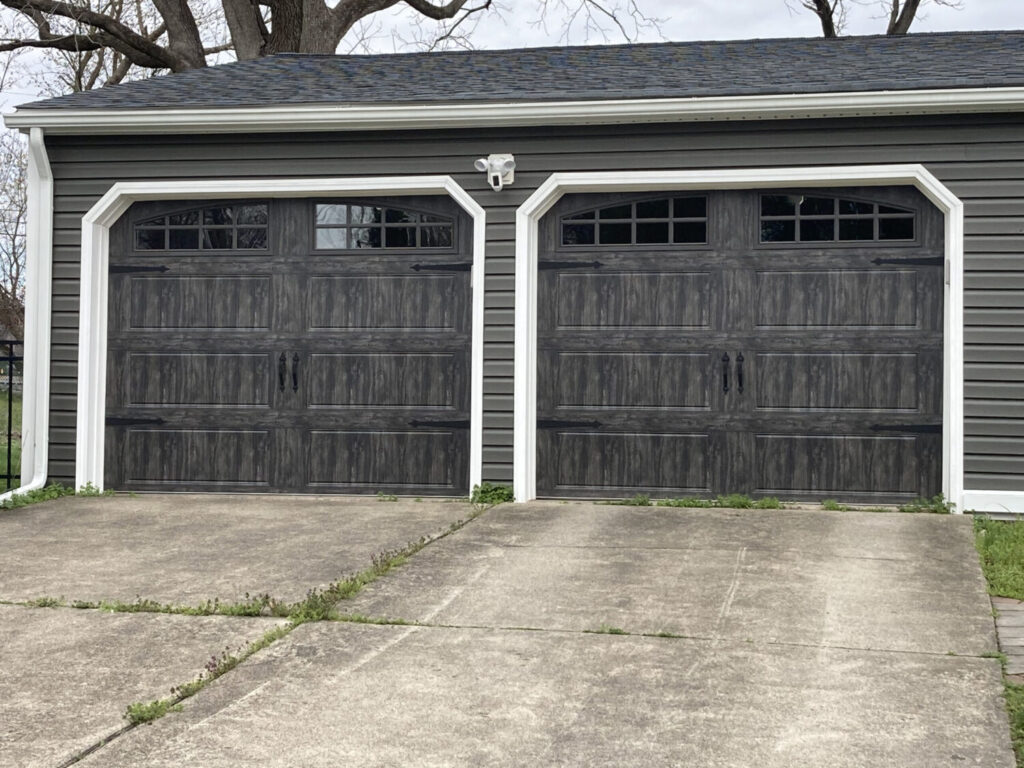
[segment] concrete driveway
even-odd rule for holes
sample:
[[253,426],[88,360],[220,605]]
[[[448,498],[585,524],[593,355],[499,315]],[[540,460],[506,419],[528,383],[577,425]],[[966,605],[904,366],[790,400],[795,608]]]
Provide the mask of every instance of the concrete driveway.
[[[696,510],[540,503],[497,507],[427,547],[340,606],[341,611],[391,624],[306,623],[218,680],[156,723],[127,730],[77,763],[83,766],[378,766],[577,765],[654,766],[1013,766],[998,661],[984,656],[996,649],[992,617],[967,518],[847,512]],[[106,591],[178,603],[253,590],[298,594],[364,566],[373,554],[434,533],[469,513],[467,504],[274,499],[275,510],[248,511],[266,501],[201,497],[67,500],[0,515],[0,597],[49,594],[75,599],[78,585],[94,599]],[[217,648],[263,632],[275,619],[120,614],[19,606],[4,606],[0,655],[0,764],[59,765],[107,727],[115,733],[127,702],[153,697],[161,673],[166,688],[186,681]],[[182,552],[183,543],[168,532],[177,511],[201,522],[206,508],[218,509],[221,523],[204,527],[205,556],[162,558],[145,581],[138,577],[137,550]],[[50,653],[45,640],[63,627],[78,640],[62,650],[62,674],[39,683],[39,661]],[[38,540],[62,547],[64,525],[71,527],[68,568],[57,556],[39,567],[26,552]],[[215,542],[244,539],[274,568],[244,570],[244,546],[222,557]],[[54,733],[54,712],[110,711],[76,730],[71,718]],[[121,549],[130,565],[115,568],[117,531],[128,526]],[[91,550],[88,531],[94,528],[104,543]]]

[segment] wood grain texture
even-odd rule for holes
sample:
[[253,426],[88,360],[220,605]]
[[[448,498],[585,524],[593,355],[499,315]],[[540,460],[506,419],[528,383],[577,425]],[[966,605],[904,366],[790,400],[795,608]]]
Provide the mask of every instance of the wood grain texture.
[[[277,199],[270,204],[269,247],[266,252],[180,253],[135,253],[128,233],[134,220],[189,205],[181,202],[138,204],[114,228],[108,338],[106,485],[120,489],[192,490],[373,493],[377,491],[448,495],[468,493],[470,293],[469,271],[433,273],[421,267],[468,260],[468,228],[450,200],[433,198],[402,202],[456,217],[461,236],[453,248],[427,251],[371,250],[326,255],[313,249],[313,201]],[[465,428],[440,429],[429,426],[430,419],[466,424]]]
[[[899,244],[764,244],[759,242],[759,191],[708,192],[708,242],[706,248],[561,246],[556,225],[561,212],[615,201],[611,195],[571,195],[559,202],[544,221],[541,258],[554,267],[540,271],[538,345],[538,494],[596,497],[626,491],[670,495],[692,487],[715,493],[779,494],[796,499],[831,495],[850,500],[895,501],[938,493],[941,480],[941,434],[942,402],[942,267],[919,261],[941,253],[941,222],[933,207],[913,189],[888,188],[835,192],[845,197],[872,199],[917,210],[917,240]],[[567,424],[566,431],[544,427],[547,422]],[[987,466],[1004,470],[1010,463],[989,461]]]

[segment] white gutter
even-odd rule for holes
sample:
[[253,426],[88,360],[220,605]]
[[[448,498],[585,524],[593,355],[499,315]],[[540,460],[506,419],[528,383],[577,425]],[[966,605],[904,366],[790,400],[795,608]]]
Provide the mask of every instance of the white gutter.
[[287,105],[218,108],[118,109],[76,109],[50,108],[20,109],[3,117],[8,129],[45,128],[48,132],[71,134],[219,133],[240,132],[388,130],[406,129],[711,121],[762,120],[868,116],[913,115],[1024,111],[1024,87],[1005,87],[712,97],[575,101],[479,103]]
[[48,462],[49,399],[50,387],[49,364],[51,335],[53,179],[41,128],[34,127],[29,131],[27,174],[27,199],[25,333],[24,339],[21,486],[0,496],[0,501],[44,486],[47,478]]

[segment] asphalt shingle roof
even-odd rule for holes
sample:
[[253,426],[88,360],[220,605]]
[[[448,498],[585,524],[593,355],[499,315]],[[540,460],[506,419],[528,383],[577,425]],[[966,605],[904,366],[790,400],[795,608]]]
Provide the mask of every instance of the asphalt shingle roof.
[[586,100],[754,95],[1015,86],[1024,85],[1024,32],[995,32],[916,34],[903,37],[868,36],[831,39],[815,38],[667,43],[349,56],[283,54],[154,78],[22,105],[18,109],[114,109],[205,108],[300,104],[359,104]]

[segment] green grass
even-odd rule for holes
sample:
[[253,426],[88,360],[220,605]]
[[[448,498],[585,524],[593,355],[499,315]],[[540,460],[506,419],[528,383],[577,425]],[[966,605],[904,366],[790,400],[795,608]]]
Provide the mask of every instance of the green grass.
[[1009,682],[1005,682],[1005,689],[1006,704],[1010,720],[1011,739],[1018,766],[1024,766],[1024,686]]
[[930,499],[918,499],[913,502],[899,506],[898,511],[906,513],[952,514],[955,509],[955,504],[946,500],[942,494],[939,494]]
[[997,521],[982,517],[976,517],[974,522],[975,540],[990,594],[1024,600],[1024,524],[1016,522]]
[[14,509],[67,496],[81,496],[90,497],[115,495],[112,490],[101,491],[90,484],[83,486],[77,494],[71,487],[54,483],[38,489],[21,493],[17,493],[0,504],[0,509]]
[[514,501],[513,490],[511,486],[499,485],[488,482],[484,483],[474,486],[470,498],[470,502],[479,509],[487,509],[500,504]]
[[639,494],[633,497],[612,503],[619,505],[644,507],[649,506],[684,508],[718,508],[741,509],[781,509],[782,505],[779,499],[770,497],[755,500],[744,494],[735,494],[721,495],[714,499],[705,499],[693,497],[688,497],[653,500],[647,495]]

